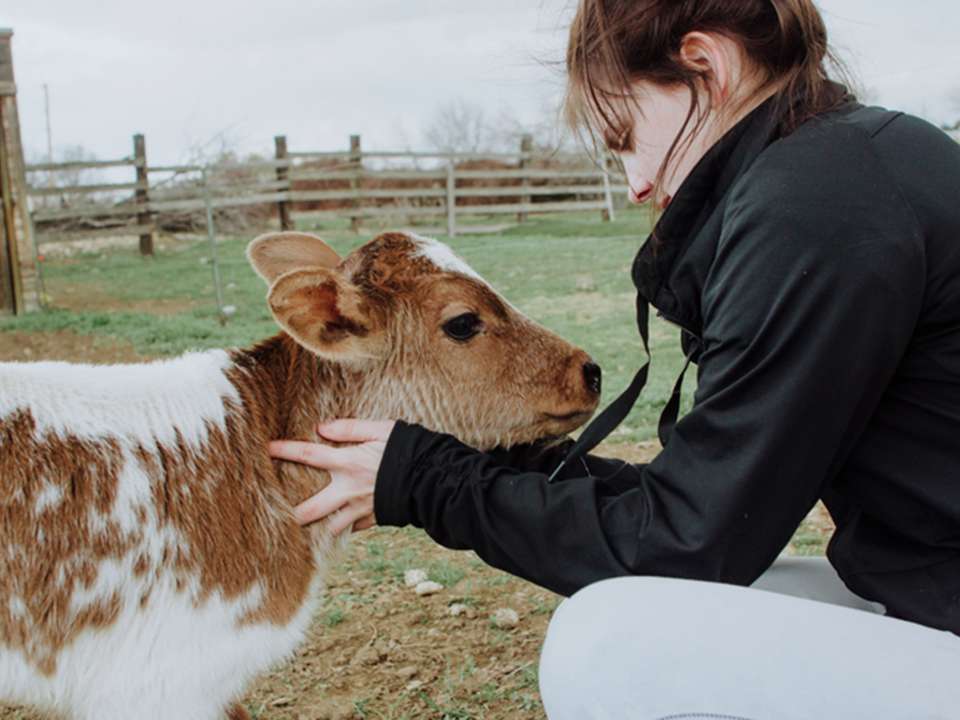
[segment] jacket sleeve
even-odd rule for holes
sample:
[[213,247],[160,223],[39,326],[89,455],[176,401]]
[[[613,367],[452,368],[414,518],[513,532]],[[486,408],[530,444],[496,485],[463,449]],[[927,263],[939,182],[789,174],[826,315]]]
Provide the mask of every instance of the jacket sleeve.
[[[489,452],[490,458],[495,464],[527,472],[535,472],[550,475],[561,463],[574,443],[571,438],[558,443],[536,443],[520,445],[509,448],[498,448]],[[623,470],[625,461],[613,458],[604,458],[590,454],[562,470],[557,477],[557,481],[588,475],[606,477]]]
[[860,211],[829,192],[784,193],[784,202],[758,201],[755,193],[733,190],[717,252],[702,294],[704,332],[699,378],[693,409],[677,425],[668,447],[647,467],[622,466],[604,481],[586,472],[549,485],[541,469],[513,469],[446,436],[400,423],[387,445],[375,492],[375,515],[382,525],[415,524],[448,548],[471,548],[490,564],[566,595],[599,579],[630,574],[648,574],[750,584],[768,567],[843,463],[880,400],[911,337],[920,310],[924,273],[921,239],[897,195],[886,191]]

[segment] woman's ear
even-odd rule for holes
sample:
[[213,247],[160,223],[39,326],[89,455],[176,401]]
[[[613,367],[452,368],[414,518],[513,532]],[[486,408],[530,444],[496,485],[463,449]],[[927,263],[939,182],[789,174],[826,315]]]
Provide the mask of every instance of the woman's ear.
[[730,39],[717,34],[694,31],[682,37],[680,49],[680,59],[688,68],[701,74],[706,88],[715,107],[720,105],[729,98],[734,61],[732,54],[740,51]]
[[369,298],[338,270],[323,268],[308,268],[287,273],[279,277],[273,284],[268,294],[268,304],[275,319],[298,343],[320,356],[341,362],[360,361],[381,357],[386,351],[385,313],[375,306],[376,301]]

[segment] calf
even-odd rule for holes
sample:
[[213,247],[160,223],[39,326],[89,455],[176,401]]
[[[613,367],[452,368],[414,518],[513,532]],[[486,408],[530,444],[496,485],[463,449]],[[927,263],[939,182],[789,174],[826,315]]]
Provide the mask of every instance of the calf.
[[[334,541],[321,523],[305,530],[295,523],[292,507],[330,482],[326,474],[270,460],[266,444],[276,438],[315,439],[317,422],[337,417],[400,418],[454,434],[480,449],[565,434],[587,419],[598,403],[599,370],[584,353],[520,315],[444,245],[403,232],[383,234],[342,260],[318,238],[294,232],[259,237],[249,248],[250,262],[269,284],[268,304],[284,332],[249,349],[186,354],[178,359],[139,365],[96,367],[60,363],[0,364],[0,699],[38,706],[73,718],[206,720],[221,717],[253,677],[290,655],[303,637],[316,607]],[[246,716],[235,705],[230,717]]]

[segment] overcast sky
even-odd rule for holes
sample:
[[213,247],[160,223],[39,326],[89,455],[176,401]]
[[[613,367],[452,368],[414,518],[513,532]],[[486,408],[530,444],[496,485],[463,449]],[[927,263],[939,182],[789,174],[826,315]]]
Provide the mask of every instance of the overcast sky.
[[[46,154],[43,84],[49,84],[55,153],[70,145],[81,145],[105,160],[130,154],[132,133],[145,132],[152,164],[176,162],[221,134],[242,152],[272,152],[272,136],[287,133],[291,151],[344,149],[349,133],[362,132],[365,149],[423,148],[423,131],[439,105],[458,99],[485,106],[494,117],[504,108],[521,119],[534,119],[559,98],[563,79],[542,61],[562,59],[565,27],[573,8],[572,0],[326,0],[170,0],[148,3],[125,0],[2,0],[0,26],[14,29],[14,57],[24,143],[30,158]],[[821,5],[835,45],[869,89],[871,101],[909,111],[939,123],[960,119],[960,4],[955,0],[822,0]]]

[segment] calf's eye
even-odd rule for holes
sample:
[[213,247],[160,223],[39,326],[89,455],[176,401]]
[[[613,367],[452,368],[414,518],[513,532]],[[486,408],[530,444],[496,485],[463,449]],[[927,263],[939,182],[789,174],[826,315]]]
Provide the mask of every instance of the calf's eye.
[[482,328],[482,323],[479,317],[473,313],[467,313],[455,317],[444,323],[442,327],[447,336],[457,341],[464,342],[470,339],[479,333]]

